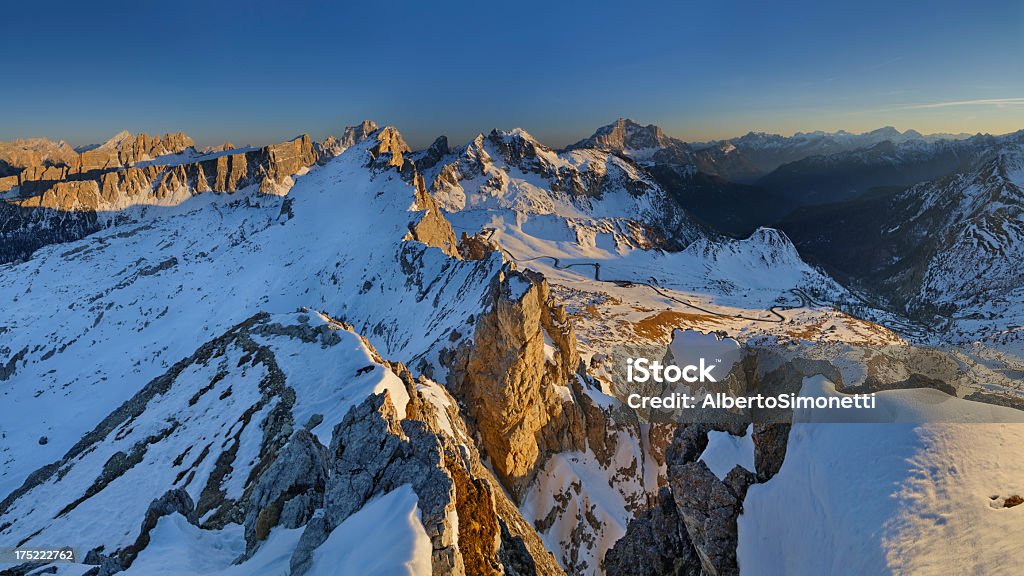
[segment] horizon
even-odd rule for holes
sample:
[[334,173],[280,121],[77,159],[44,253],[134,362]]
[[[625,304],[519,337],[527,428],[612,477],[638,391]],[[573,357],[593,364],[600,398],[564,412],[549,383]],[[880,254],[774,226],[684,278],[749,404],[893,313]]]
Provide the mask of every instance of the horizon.
[[[743,133],[721,138],[702,140],[687,139],[671,132],[655,122],[640,122],[629,116],[624,116],[596,127],[590,132],[582,135],[566,143],[554,145],[537,136],[536,132],[522,126],[514,126],[506,128],[493,128],[475,133],[463,140],[456,141],[444,134],[440,134],[422,144],[415,145],[407,141],[414,150],[426,149],[437,138],[443,136],[448,138],[449,146],[455,147],[465,145],[478,135],[485,135],[494,130],[502,131],[523,130],[535,137],[538,141],[555,149],[563,149],[595,134],[598,129],[608,126],[619,120],[627,120],[644,127],[652,125],[661,128],[666,135],[690,145],[712,144],[718,142],[726,142],[754,134],[787,138],[814,134],[835,135],[843,133],[858,136],[885,129],[893,129],[902,134],[912,131],[919,133],[924,138],[946,137],[960,139],[978,136],[1003,136],[1024,130],[1020,128],[998,133],[984,132],[927,132],[908,127],[904,129],[891,125],[880,126],[876,128],[861,131],[843,130],[813,130],[797,131],[789,134],[751,130]],[[63,142],[77,150],[101,145],[126,132],[132,135],[145,134],[151,136],[163,136],[168,133],[143,130],[136,131],[125,128],[95,140],[86,142],[71,142],[66,139],[37,136],[20,137],[0,140],[0,142],[13,142],[40,139],[47,139],[54,142]],[[377,122],[372,118],[366,118],[360,121],[349,124],[336,131],[318,136],[305,132],[266,142],[229,142],[237,148],[258,147],[296,139],[308,134],[313,141],[320,141],[329,136],[341,136],[345,128],[352,127],[364,120],[372,121],[381,128],[390,126],[396,128],[405,139],[406,135],[401,126]],[[195,148],[199,149],[218,146],[230,141],[202,142],[195,139]],[[181,130],[173,130],[169,133],[180,132],[192,138],[188,132]]]
[[[340,6],[317,2],[288,7],[260,1],[240,10],[232,3],[181,2],[169,11],[163,6],[124,4],[102,7],[64,2],[42,6],[11,5],[0,24],[0,45],[18,61],[16,80],[0,93],[0,141],[43,136],[80,146],[102,141],[118,130],[153,133],[184,131],[202,145],[276,142],[305,132],[318,140],[365,116],[401,128],[410,144],[421,149],[442,133],[458,143],[494,126],[522,126],[550,146],[564,147],[626,112],[684,141],[723,140],[752,131],[781,134],[816,131],[861,133],[883,126],[911,127],[923,133],[1009,133],[1024,127],[1024,76],[1018,72],[1024,49],[1018,41],[1024,31],[1024,5],[1010,0],[990,0],[966,6],[946,1],[927,10],[877,1],[821,5],[801,2],[779,6],[748,3],[684,6],[664,2],[637,7],[610,0],[586,6],[532,3],[485,8],[461,1],[433,7],[400,2],[387,14],[373,6]],[[51,23],[47,42],[39,42],[32,25],[55,11],[65,16]]]

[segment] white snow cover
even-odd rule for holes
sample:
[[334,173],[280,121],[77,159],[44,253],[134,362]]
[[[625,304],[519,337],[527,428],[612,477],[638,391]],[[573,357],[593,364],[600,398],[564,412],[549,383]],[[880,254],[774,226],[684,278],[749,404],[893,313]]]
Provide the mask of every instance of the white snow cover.
[[420,519],[417,496],[408,484],[368,503],[333,530],[327,540],[315,551],[309,576],[329,576],[339,574],[363,574],[398,575],[403,574],[429,576],[432,572],[431,558],[432,546]]
[[[120,547],[134,542],[150,501],[172,488],[184,487],[194,501],[198,501],[220,455],[231,448],[238,433],[238,446],[229,475],[222,482],[225,498],[241,498],[251,468],[258,463],[266,419],[280,399],[273,398],[247,420],[243,414],[261,400],[261,380],[269,374],[264,364],[252,362],[248,353],[236,346],[228,346],[223,356],[187,366],[165,392],[150,399],[140,417],[128,419],[62,468],[62,474],[54,475],[22,497],[2,517],[14,524],[2,534],[3,542],[36,534],[28,543],[71,542],[86,550],[101,545]],[[409,397],[399,377],[376,361],[357,335],[342,329],[333,332],[341,341],[329,346],[285,336],[253,336],[253,340],[271,350],[296,397],[292,412],[296,427],[306,423],[315,412],[324,419],[313,431],[325,445],[330,443],[330,433],[350,409],[371,394],[388,391],[397,409],[403,413]],[[141,461],[68,511],[68,505],[92,486],[115,453],[131,453],[140,445],[147,445]],[[297,326],[299,314],[272,316],[267,323]],[[313,326],[325,324],[314,316],[306,321]]]
[[[431,544],[420,520],[417,497],[409,485],[404,485],[371,501],[339,525],[315,552],[308,576],[326,576],[342,574],[389,575],[431,575]],[[240,564],[232,563],[246,551],[241,526],[233,524],[220,531],[203,530],[191,525],[178,513],[160,519],[151,534],[152,542],[123,574],[127,576],[187,576],[198,574],[213,576],[239,576],[255,574],[288,574],[290,569],[289,560],[303,530],[275,528],[251,558]]]
[[[784,464],[775,478],[750,487],[739,522],[739,562],[742,573],[804,575],[837,574],[1011,574],[1017,561],[1018,537],[1024,527],[1024,507],[1002,508],[1004,498],[1024,494],[1024,460],[1013,455],[1024,443],[1024,424],[840,424],[800,423],[793,426]],[[952,400],[962,412],[983,411],[975,420],[992,417],[988,406],[962,400]]]
[[[419,213],[410,212],[414,189],[393,170],[374,172],[365,167],[372,138],[297,180],[287,199],[262,195],[250,189],[232,195],[202,194],[174,208],[155,211],[144,222],[108,229],[77,242],[41,248],[27,263],[0,265],[0,326],[4,326],[2,345],[13,355],[25,350],[0,392],[0,499],[19,486],[30,472],[61,457],[88,430],[147,383],[207,341],[261,310],[279,314],[307,307],[350,322],[358,332],[367,335],[383,356],[417,367],[419,360],[435,367],[434,377],[443,381],[445,374],[435,361],[440,347],[452,345],[446,335],[455,329],[466,335],[469,317],[478,313],[490,279],[502,267],[501,255],[473,262],[455,261],[437,249],[402,239]],[[304,359],[298,358],[285,369],[305,377]]]
[[744,436],[735,436],[727,432],[713,431],[708,432],[708,444],[698,460],[704,462],[713,473],[720,479],[724,479],[728,472],[738,465],[751,472],[755,471],[754,458],[754,448],[752,432],[752,427],[748,427]]

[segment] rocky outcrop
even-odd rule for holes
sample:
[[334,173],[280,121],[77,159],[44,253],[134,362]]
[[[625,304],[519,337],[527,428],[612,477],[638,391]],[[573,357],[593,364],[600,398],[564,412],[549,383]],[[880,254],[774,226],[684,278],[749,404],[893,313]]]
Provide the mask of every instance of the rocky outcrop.
[[462,232],[457,248],[460,255],[463,259],[470,260],[481,260],[485,258],[492,252],[499,250],[499,246],[494,242],[487,238],[486,234],[479,233],[472,235],[467,235],[466,232]]
[[754,481],[754,475],[738,466],[728,473],[723,481],[714,475],[703,461],[699,461],[669,467],[669,481],[677,509],[706,574],[710,576],[738,576],[739,570],[736,554],[738,540],[737,521],[747,489]]
[[291,186],[291,176],[299,173],[313,165],[317,162],[317,154],[308,135],[304,135],[283,143],[268,146],[258,151],[254,160],[258,167],[254,174],[259,180],[260,191],[266,193],[275,193],[283,187],[283,193]]
[[378,130],[377,124],[371,120],[364,120],[358,125],[346,127],[341,137],[338,142],[342,150],[346,149],[359,143],[368,138],[374,132]]
[[780,470],[785,457],[791,425],[784,423],[762,424],[756,422],[753,426],[752,437],[755,448],[755,463],[757,482],[765,482],[769,480]]
[[585,442],[583,413],[571,389],[579,363],[574,334],[562,311],[550,299],[546,281],[538,274],[507,269],[493,282],[491,300],[477,321],[472,342],[459,349],[452,362],[448,383],[474,423],[482,447],[505,487],[518,499],[550,452],[582,449]]
[[626,534],[606,553],[604,564],[607,576],[700,576],[702,571],[701,563],[683,525],[670,490],[666,486],[658,492],[654,505],[648,510],[640,514],[629,523]]
[[659,493],[651,508],[639,514],[628,524],[626,535],[611,548],[604,559],[608,575],[649,575],[660,574],[713,575],[739,575],[739,568],[736,553],[738,541],[737,520],[743,509],[743,502],[750,485],[770,479],[781,466],[789,430],[789,424],[758,424],[753,427],[756,474],[739,466],[734,467],[721,481],[700,458],[708,444],[708,431],[716,430],[742,436],[745,426],[738,424],[685,424],[677,427],[671,442],[664,451],[668,483]]
[[435,573],[464,573],[465,569],[455,543],[456,528],[454,482],[444,469],[444,454],[437,436],[426,429],[422,422],[401,421],[388,395],[384,393],[370,398],[351,410],[335,429],[328,449],[330,472],[324,498],[324,513],[308,523],[291,561],[292,573],[300,575],[308,570],[312,557],[312,551],[325,541],[332,531],[373,497],[385,494],[409,483],[418,496],[422,522],[433,546],[432,561]]
[[316,508],[320,505],[325,490],[328,473],[325,450],[308,430],[301,429],[296,431],[275,460],[261,477],[249,497],[244,523],[247,552],[251,553],[270,533],[271,528],[279,525],[289,529],[303,526],[311,519]]
[[[521,565],[531,566],[533,574],[561,574],[557,564],[491,479],[471,447],[460,445],[444,433],[422,398],[415,396],[411,405],[425,420],[400,419],[387,393],[371,397],[352,410],[334,430],[330,446],[325,452],[329,463],[321,514],[308,522],[291,560],[292,574],[302,575],[310,568],[313,552],[337,526],[372,499],[408,484],[416,493],[423,526],[432,543],[432,564],[434,574],[517,574]],[[456,435],[467,433],[460,423],[455,425],[461,429]]]
[[8,191],[15,187],[19,185],[19,177],[15,175],[0,177],[0,193]]
[[156,526],[160,518],[173,514],[181,514],[190,524],[198,524],[196,505],[185,489],[177,488],[168,491],[162,496],[151,502],[143,520],[139,535],[135,542],[120,552],[117,557],[117,563],[121,566],[127,567],[131,565],[140,551],[146,548],[150,542],[150,533]]
[[73,211],[94,210],[101,202],[98,182],[90,180],[83,181],[57,182],[40,194],[26,199],[12,202],[17,205],[26,208],[44,208],[65,211]]
[[457,242],[451,225],[442,214],[436,201],[426,190],[422,175],[416,174],[413,179],[413,184],[415,188],[415,209],[421,212],[420,218],[410,225],[409,232],[405,239],[422,242],[428,245],[440,248],[449,256],[459,258],[460,254]]
[[[369,150],[371,158],[370,166],[378,170],[384,170],[390,168],[396,168],[401,172],[406,172],[406,156],[412,151],[397,129],[389,126],[376,133],[377,142]],[[414,170],[407,170],[409,175],[413,174]],[[409,168],[413,168],[410,163]]]
[[[283,194],[293,185],[293,176],[303,173],[318,162],[318,153],[307,135],[256,150],[240,151],[236,153],[213,153],[211,157],[199,157],[196,161],[173,165],[146,162],[137,166],[126,165],[159,155],[180,151],[184,145],[191,147],[191,140],[180,133],[151,138],[143,134],[84,152],[90,159],[87,164],[65,165],[42,165],[27,167],[17,176],[19,188],[17,197],[0,201],[0,263],[26,259],[38,248],[52,243],[76,240],[106,224],[127,222],[132,216],[122,212],[132,206],[169,206],[179,204],[194,195],[213,191],[231,193],[248,186],[257,186],[263,194]],[[427,223],[421,234],[437,238]]]

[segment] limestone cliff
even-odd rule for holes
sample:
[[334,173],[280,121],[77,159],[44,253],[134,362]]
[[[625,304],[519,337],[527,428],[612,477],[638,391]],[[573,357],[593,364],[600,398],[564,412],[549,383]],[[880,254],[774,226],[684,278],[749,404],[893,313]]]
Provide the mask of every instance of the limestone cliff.
[[480,438],[480,444],[506,488],[518,499],[550,453],[559,451],[582,450],[585,444],[584,417],[572,386],[579,363],[574,334],[561,309],[551,301],[546,280],[538,273],[516,271],[510,266],[492,282],[492,299],[477,320],[472,342],[455,352],[448,384],[467,411]]
[[[109,223],[122,222],[132,217],[124,210],[136,206],[170,206],[180,204],[194,195],[213,191],[231,193],[248,186],[257,186],[261,193],[281,195],[289,190],[296,175],[301,175],[317,163],[319,157],[309,137],[305,135],[292,140],[254,150],[230,150],[201,154],[191,148],[191,139],[179,133],[153,138],[142,135],[127,137],[84,152],[73,164],[40,164],[23,168],[18,175],[4,178],[0,182],[19,187],[15,195],[0,201],[0,263],[26,259],[39,247],[54,243],[76,240]],[[187,146],[195,160],[187,162],[153,160],[153,156],[180,152]]]

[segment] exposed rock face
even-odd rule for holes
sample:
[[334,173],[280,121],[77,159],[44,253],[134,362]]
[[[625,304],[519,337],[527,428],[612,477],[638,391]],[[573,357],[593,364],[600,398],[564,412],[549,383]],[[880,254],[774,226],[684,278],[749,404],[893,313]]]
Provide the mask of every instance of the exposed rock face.
[[312,518],[314,510],[320,505],[325,489],[328,471],[325,459],[326,452],[309,430],[301,429],[296,432],[281,451],[279,456],[261,477],[250,495],[244,523],[247,551],[252,552],[258,544],[268,536],[271,528],[278,525],[288,528],[296,528],[304,525]]
[[98,182],[90,180],[84,181],[57,182],[47,189],[42,194],[27,199],[15,202],[15,204],[26,208],[44,208],[67,211],[77,211],[95,209],[101,202]]
[[193,140],[183,133],[170,133],[163,136],[150,136],[144,133],[133,135],[125,131],[120,133],[98,147],[83,151],[79,156],[77,163],[71,166],[74,172],[81,173],[133,165],[138,162],[152,159],[162,155],[179,153],[194,146]]
[[485,258],[490,253],[500,249],[498,245],[481,234],[475,234],[471,236],[463,232],[458,243],[458,250],[461,257],[468,260],[480,260]]
[[[517,574],[518,566],[527,565],[534,574],[561,574],[557,564],[513,506],[493,483],[471,446],[460,446],[442,432],[429,407],[415,397],[411,406],[426,420],[400,420],[387,393],[370,398],[350,412],[335,429],[326,455],[330,461],[323,503],[324,513],[309,521],[291,561],[292,573],[300,576],[308,570],[313,550],[326,539],[331,531],[371,499],[408,483],[419,497],[418,506],[425,529],[432,542],[432,561],[434,574]],[[458,420],[456,435],[468,435]]]
[[341,137],[338,142],[342,150],[346,149],[366,139],[374,132],[378,130],[377,124],[371,120],[365,120],[358,125],[346,127]]
[[419,241],[429,245],[441,248],[448,255],[456,258],[460,257],[458,245],[451,224],[443,216],[436,202],[431,195],[427,193],[422,176],[417,173],[414,178],[416,209],[422,211],[422,216],[416,223],[411,225],[407,239]]
[[308,135],[304,135],[286,142],[265,147],[259,151],[255,160],[259,167],[256,171],[257,176],[261,176],[259,182],[260,192],[273,193],[283,186],[285,193],[291,186],[291,176],[299,173],[317,162],[317,154]]
[[372,397],[348,413],[342,423],[335,428],[328,453],[332,462],[325,495],[325,512],[307,527],[291,562],[293,574],[301,574],[308,570],[312,551],[328,537],[329,533],[373,497],[387,493],[405,484],[411,484],[418,497],[423,524],[433,544],[432,562],[436,573],[465,573],[461,556],[457,553],[454,537],[456,528],[454,482],[444,469],[442,449],[437,437],[420,422],[402,422],[386,393]]
[[702,461],[669,467],[669,481],[679,514],[701,561],[705,573],[714,576],[739,575],[736,553],[738,540],[737,531],[737,521],[747,489],[754,481],[754,475],[738,466],[728,473],[724,481],[720,481]]
[[786,452],[791,424],[754,424],[752,438],[755,448],[755,463],[757,482],[765,482],[772,478],[781,468]]
[[668,488],[662,488],[658,494],[654,506],[629,522],[626,535],[607,552],[605,558],[605,571],[608,576],[700,576],[702,569],[700,561],[679,516],[672,494]]
[[12,167],[21,168],[35,166],[63,165],[68,166],[73,165],[78,157],[78,153],[64,141],[54,141],[43,138],[29,138],[0,143],[0,161]]
[[395,128],[389,126],[377,132],[377,143],[370,149],[371,159],[371,166],[379,170],[387,169],[389,167],[397,168],[400,172],[406,172],[406,156],[412,151],[401,135]]
[[630,119],[620,118],[613,123],[600,128],[589,138],[577,143],[574,147],[589,147],[605,150],[620,151],[663,148],[671,145],[671,139],[663,133],[660,127],[653,125],[642,126]]
[[17,175],[8,176],[0,177],[0,192],[5,192],[19,185],[19,179]]
[[789,430],[789,424],[754,424],[755,464],[757,475],[737,465],[720,481],[700,459],[708,444],[708,432],[713,429],[737,435],[745,433],[745,426],[738,424],[686,424],[677,427],[671,443],[664,449],[669,484],[661,490],[650,509],[636,516],[628,525],[626,534],[605,556],[605,567],[609,576],[622,575],[685,574],[690,575],[739,575],[736,552],[738,542],[737,523],[748,487],[752,484],[770,479],[781,466]]
[[417,155],[416,159],[417,165],[420,170],[428,169],[434,166],[450,153],[448,141],[445,136],[439,136],[428,148]]
[[449,385],[475,422],[483,450],[491,460],[496,472],[508,490],[518,498],[551,451],[582,450],[585,436],[582,410],[574,398],[571,381],[579,363],[574,334],[561,309],[551,303],[546,282],[541,276],[530,272],[523,273],[508,269],[497,281],[492,290],[492,299],[486,311],[477,321],[472,345],[458,350],[450,373]]
[[76,240],[106,224],[121,223],[133,217],[121,211],[134,206],[167,206],[179,204],[194,195],[213,191],[230,193],[251,185],[258,186],[261,193],[284,194],[293,184],[292,176],[303,173],[318,162],[318,154],[307,134],[283,143],[235,153],[213,153],[212,157],[197,156],[196,161],[173,165],[146,163],[135,167],[130,164],[164,154],[179,152],[192,146],[190,139],[182,134],[171,134],[154,138],[142,134],[134,137],[126,137],[82,153],[83,160],[74,165],[41,165],[26,167],[18,176],[18,196],[0,203],[0,263],[28,258],[36,248],[52,243]]

